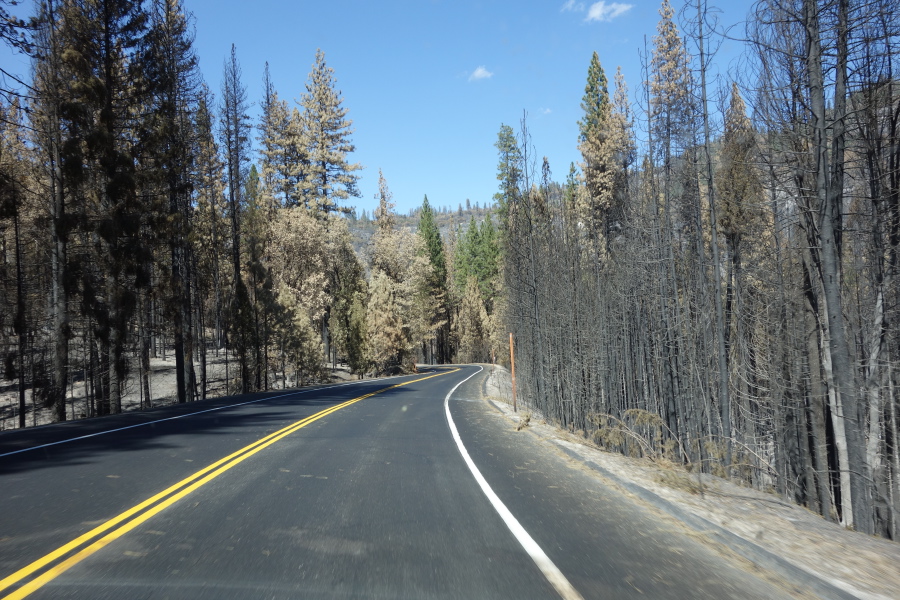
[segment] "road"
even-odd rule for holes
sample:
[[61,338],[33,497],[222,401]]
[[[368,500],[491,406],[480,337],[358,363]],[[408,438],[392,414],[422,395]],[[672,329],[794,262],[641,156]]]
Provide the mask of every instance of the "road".
[[244,396],[0,434],[0,578],[0,598],[188,598],[391,598],[527,599],[532,598],[786,598],[776,581],[755,576],[650,509],[640,505],[523,432],[513,431],[480,396],[484,372],[466,365],[401,377],[307,390]]

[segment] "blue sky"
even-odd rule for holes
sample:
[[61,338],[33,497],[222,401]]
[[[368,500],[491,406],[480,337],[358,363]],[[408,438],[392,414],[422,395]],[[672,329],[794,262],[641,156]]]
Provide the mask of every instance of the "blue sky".
[[[264,65],[267,60],[278,95],[290,101],[300,97],[317,48],[321,48],[334,71],[354,128],[355,161],[364,164],[359,187],[363,196],[348,203],[369,211],[376,205],[378,169],[382,168],[400,213],[420,205],[426,193],[434,206],[489,202],[497,188],[495,140],[501,123],[517,126],[525,110],[536,154],[548,157],[555,179],[564,180],[570,162],[578,162],[577,123],[591,53],[596,50],[611,82],[617,65],[621,65],[632,94],[640,89],[641,74],[639,49],[654,36],[660,3],[656,1],[602,2],[559,0],[503,2],[467,0],[295,1],[287,0],[183,0],[196,19],[196,47],[205,81],[219,95],[223,59],[235,43],[251,101],[259,102]],[[745,18],[749,1],[729,2],[721,22],[733,24]],[[739,45],[729,41],[718,64],[723,73]],[[16,72],[28,72],[21,62]]]

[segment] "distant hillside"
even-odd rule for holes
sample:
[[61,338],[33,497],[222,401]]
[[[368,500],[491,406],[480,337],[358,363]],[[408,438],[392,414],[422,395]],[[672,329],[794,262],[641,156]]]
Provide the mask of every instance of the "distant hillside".
[[[450,232],[460,225],[464,231],[474,216],[476,222],[481,222],[491,213],[495,219],[495,208],[476,205],[466,209],[461,206],[456,210],[449,210],[445,208],[435,208],[435,220],[442,236],[446,240]],[[353,247],[359,256],[366,256],[369,241],[376,228],[376,222],[374,216],[364,211],[352,214],[348,218],[349,227],[353,240]],[[420,208],[416,208],[405,215],[396,214],[397,228],[415,232],[418,228]]]

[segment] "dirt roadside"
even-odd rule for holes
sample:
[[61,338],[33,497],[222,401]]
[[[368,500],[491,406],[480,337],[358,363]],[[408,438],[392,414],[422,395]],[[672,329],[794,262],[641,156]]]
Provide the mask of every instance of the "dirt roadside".
[[703,475],[702,479],[676,467],[658,465],[646,459],[635,459],[601,450],[583,437],[574,435],[547,422],[533,409],[520,405],[517,413],[512,411],[509,374],[504,368],[486,365],[482,385],[482,398],[508,419],[512,428],[528,432],[555,446],[572,460],[580,463],[631,496],[667,514],[712,543],[721,545],[765,571],[774,571],[823,598],[858,598],[864,600],[900,599],[900,544],[845,529],[803,508],[781,500],[778,496],[739,486],[718,477]]

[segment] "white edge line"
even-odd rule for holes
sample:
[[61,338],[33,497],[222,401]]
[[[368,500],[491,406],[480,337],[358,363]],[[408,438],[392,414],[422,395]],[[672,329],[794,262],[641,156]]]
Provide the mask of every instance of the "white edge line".
[[395,378],[408,377],[412,375],[401,375],[374,380],[369,379],[330,385],[273,396],[258,399],[204,410],[185,414],[103,431],[22,449],[0,454],[0,458],[30,451],[81,440],[130,429],[183,418],[220,410],[257,403],[274,399],[303,394],[329,389],[378,381],[384,381]]
[[583,600],[582,596],[571,584],[563,574],[522,526],[496,494],[489,485],[477,467],[464,446],[449,409],[449,400],[458,387],[482,371],[482,367],[477,371],[455,385],[445,397],[444,404],[447,419],[452,435],[463,458],[482,490],[514,536],[533,560],[551,584],[564,600]]

